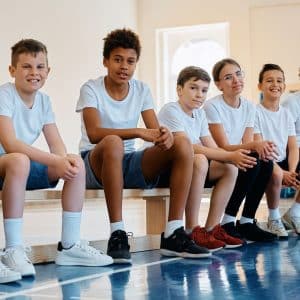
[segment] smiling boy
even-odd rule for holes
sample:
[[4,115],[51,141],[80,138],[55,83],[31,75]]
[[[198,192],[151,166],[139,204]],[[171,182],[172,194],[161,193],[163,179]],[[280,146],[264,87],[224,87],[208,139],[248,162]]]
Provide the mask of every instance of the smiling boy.
[[[109,33],[104,39],[103,58],[103,63],[108,73],[94,80],[90,80],[82,86],[76,110],[81,113],[82,121],[82,136],[80,144],[80,150],[86,166],[87,174],[87,188],[104,189],[110,222],[111,234],[108,244],[107,254],[113,257],[115,263],[131,263],[131,258],[127,236],[122,215],[122,188],[150,188],[163,185],[170,185],[170,200],[169,215],[165,230],[161,237],[161,254],[171,256],[194,257],[206,257],[210,255],[209,251],[197,246],[186,234],[183,228],[183,213],[190,186],[192,174],[192,147],[186,136],[174,137],[166,127],[160,127],[153,108],[153,100],[148,86],[142,82],[132,78],[141,52],[141,48],[138,36],[129,29],[118,29]],[[135,151],[134,142],[136,138],[155,143],[155,145],[142,151]],[[138,121],[141,116],[147,128],[137,128]],[[171,176],[162,176],[167,171]]]
[[[39,91],[44,85],[50,70],[48,63],[46,46],[40,42],[32,39],[26,39],[18,42],[12,48],[11,64],[9,70],[15,82],[5,84],[0,87],[0,184],[2,191],[2,197],[5,237],[5,251],[1,258],[3,263],[21,276],[35,276],[35,269],[25,253],[22,238],[22,230],[25,190],[49,188],[55,187],[60,178],[64,180],[62,199],[62,205],[63,209],[61,242],[59,242],[56,259],[56,263],[62,265],[79,265],[100,266],[113,263],[111,258],[90,247],[87,242],[80,241],[80,232],[81,212],[83,203],[85,187],[85,170],[83,162],[78,155],[68,154],[57,128],[49,97],[45,94]],[[31,146],[42,133],[49,147],[50,153]]]

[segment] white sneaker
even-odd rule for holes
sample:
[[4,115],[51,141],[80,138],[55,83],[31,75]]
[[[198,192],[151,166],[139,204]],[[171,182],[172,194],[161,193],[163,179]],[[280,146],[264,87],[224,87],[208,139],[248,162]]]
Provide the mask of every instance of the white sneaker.
[[6,283],[16,281],[21,279],[22,277],[20,273],[15,271],[11,270],[0,261],[0,283]]
[[2,257],[2,262],[12,270],[21,274],[21,276],[34,276],[35,274],[35,270],[33,265],[27,256],[25,250],[25,248],[21,246],[17,246],[19,247],[14,247],[6,249]]
[[282,216],[282,222],[283,222],[287,229],[294,229],[297,234],[300,235],[300,217],[295,216],[291,216],[290,209]]
[[275,235],[277,235],[279,239],[284,239],[288,238],[288,233],[285,228],[281,220],[282,219],[271,220],[269,219],[267,223],[267,230]]
[[88,241],[83,241],[81,240],[74,244],[71,248],[67,249],[63,249],[61,243],[58,244],[58,248],[57,255],[55,261],[56,264],[61,265],[94,266],[104,266],[109,265],[113,263],[113,259],[109,256],[98,250],[90,246],[89,245]]

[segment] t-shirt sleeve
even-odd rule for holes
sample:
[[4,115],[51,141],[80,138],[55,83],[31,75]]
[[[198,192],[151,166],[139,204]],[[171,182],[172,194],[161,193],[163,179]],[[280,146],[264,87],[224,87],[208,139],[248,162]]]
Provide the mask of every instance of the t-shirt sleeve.
[[145,88],[144,92],[143,99],[142,111],[145,111],[150,109],[154,109],[154,102],[153,97],[151,93],[150,88],[146,85],[144,83],[144,88]]
[[12,95],[8,94],[11,93],[7,90],[1,90],[0,93],[0,115],[10,117],[10,119],[13,115],[14,105],[12,98]]
[[48,99],[44,102],[46,102],[45,106],[44,117],[44,124],[51,124],[55,123],[55,117],[49,97],[46,98]]
[[211,136],[209,129],[208,124],[207,118],[205,113],[202,109],[201,111],[201,120],[202,120],[201,124],[201,128],[200,137]]
[[293,117],[290,111],[287,110],[288,120],[288,135],[291,136],[296,136],[295,124],[293,118]]
[[162,125],[167,127],[171,132],[175,132],[184,131],[184,128],[180,119],[179,120],[178,114],[175,108],[171,106],[166,106],[162,108],[158,115],[159,123]]
[[247,116],[245,124],[245,127],[251,127],[253,128],[255,123],[256,115],[256,109],[257,109],[252,103],[248,102],[247,101],[248,105]]
[[207,121],[210,124],[221,124],[222,122],[220,118],[219,112],[215,104],[213,103],[207,103],[203,106],[206,115]]
[[97,108],[97,97],[92,87],[89,83],[85,83],[81,88],[80,91],[80,95],[77,104],[76,108],[76,112],[79,112],[83,110],[84,108],[89,107]]
[[[260,120],[259,116],[259,112],[257,108],[255,115],[254,128],[254,134],[260,134],[262,133]],[[249,127],[248,125],[247,127]]]

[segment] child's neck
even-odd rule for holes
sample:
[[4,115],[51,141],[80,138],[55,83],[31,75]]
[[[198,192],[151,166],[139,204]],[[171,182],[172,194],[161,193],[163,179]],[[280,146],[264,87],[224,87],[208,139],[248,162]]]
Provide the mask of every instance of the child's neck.
[[129,90],[129,83],[127,82],[123,84],[118,84],[112,80],[107,76],[105,76],[104,80],[105,88],[110,97],[117,101],[121,101],[127,97]]
[[19,86],[15,86],[18,94],[21,99],[28,108],[32,108],[34,103],[35,95],[36,97],[36,92],[32,93],[27,93],[23,91],[19,88],[17,87]]
[[179,98],[178,102],[180,106],[184,113],[186,113],[188,116],[193,117],[193,110],[186,107],[180,99]]
[[263,98],[262,103],[261,101],[262,106],[271,111],[275,112],[279,110],[279,103],[280,99],[279,98],[273,99]]
[[240,95],[236,95],[232,96],[226,95],[223,94],[223,98],[226,103],[230,106],[234,108],[238,108],[240,105]]

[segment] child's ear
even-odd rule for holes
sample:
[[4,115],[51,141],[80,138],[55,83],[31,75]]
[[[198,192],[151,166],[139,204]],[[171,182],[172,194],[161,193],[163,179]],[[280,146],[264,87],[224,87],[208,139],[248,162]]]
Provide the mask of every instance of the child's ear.
[[106,67],[107,67],[106,58],[103,58],[103,66]]
[[257,86],[260,91],[262,90],[262,83],[258,83],[258,85]]
[[13,76],[14,78],[15,71],[15,67],[11,65],[9,67],[9,72],[12,78]]
[[223,91],[222,87],[220,85],[220,81],[216,81],[214,82],[217,88],[221,91]]
[[180,97],[182,93],[182,87],[179,85],[178,84],[176,89],[177,91],[177,95]]

